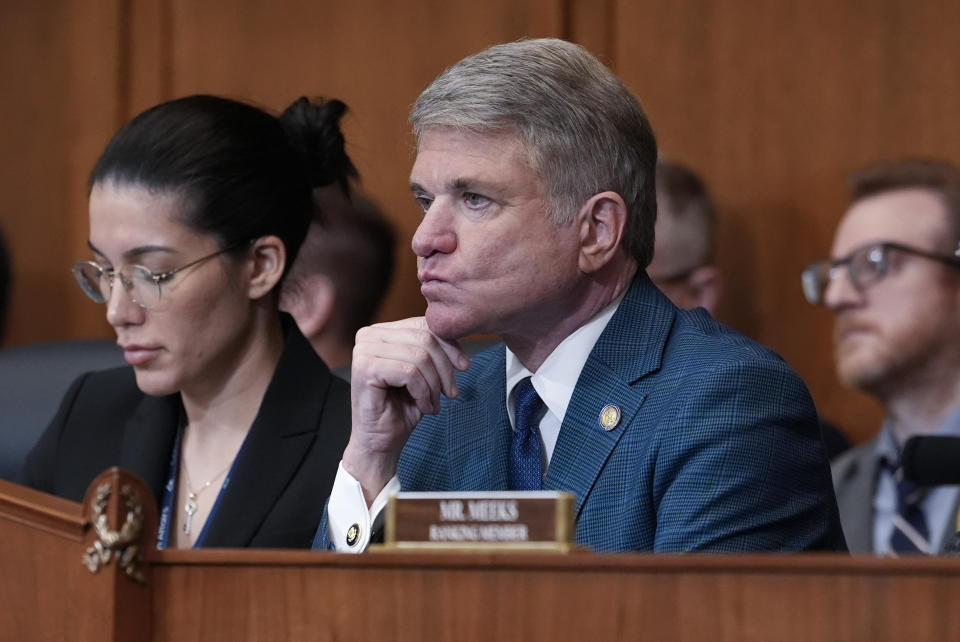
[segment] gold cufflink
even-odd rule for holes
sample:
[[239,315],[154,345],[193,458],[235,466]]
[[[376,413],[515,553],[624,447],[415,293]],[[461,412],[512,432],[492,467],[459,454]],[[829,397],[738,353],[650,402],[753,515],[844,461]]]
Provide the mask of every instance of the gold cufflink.
[[360,529],[359,524],[355,523],[350,526],[346,534],[346,542],[347,546],[352,547],[356,545],[359,540],[360,536]]

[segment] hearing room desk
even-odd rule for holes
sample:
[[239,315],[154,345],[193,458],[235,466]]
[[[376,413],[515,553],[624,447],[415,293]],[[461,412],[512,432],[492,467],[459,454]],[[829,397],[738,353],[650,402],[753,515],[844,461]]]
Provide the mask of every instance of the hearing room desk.
[[[565,640],[803,640],[958,640],[960,629],[960,559],[895,560],[820,554],[735,556],[554,553],[432,553],[386,552],[354,556],[304,551],[235,550],[159,551],[141,545],[142,562],[128,568],[143,581],[131,580],[115,554],[94,573],[80,561],[96,548],[95,501],[118,536],[128,507],[121,492],[105,499],[94,492],[97,482],[130,489],[139,482],[113,470],[95,482],[82,505],[0,481],[0,640],[109,640],[164,641],[369,640],[384,641]],[[141,508],[143,542],[155,528],[156,509],[152,505]]]

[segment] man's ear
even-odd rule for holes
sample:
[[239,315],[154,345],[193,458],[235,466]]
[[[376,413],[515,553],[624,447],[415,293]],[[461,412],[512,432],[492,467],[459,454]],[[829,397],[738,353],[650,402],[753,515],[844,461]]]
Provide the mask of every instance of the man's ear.
[[619,251],[627,220],[627,207],[618,193],[608,191],[599,193],[593,196],[582,205],[578,213],[577,220],[580,244],[579,265],[580,270],[587,274],[595,273],[608,264]]
[[286,262],[286,254],[285,245],[278,236],[268,235],[256,239],[249,249],[248,256],[250,271],[247,285],[248,295],[251,299],[259,299],[271,292],[280,281],[283,275]]
[[332,279],[323,274],[314,273],[307,276],[301,276],[295,293],[288,292],[285,285],[281,297],[280,309],[292,315],[302,334],[312,342],[321,336],[324,331],[328,330],[335,307],[336,293]]

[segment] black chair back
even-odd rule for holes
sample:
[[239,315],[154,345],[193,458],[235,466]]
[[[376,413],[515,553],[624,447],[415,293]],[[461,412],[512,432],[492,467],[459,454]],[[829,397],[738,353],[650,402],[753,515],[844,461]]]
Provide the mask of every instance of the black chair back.
[[63,396],[73,381],[82,373],[124,365],[122,353],[113,340],[79,340],[42,343],[0,350],[0,478],[16,481],[26,455],[55,415]]

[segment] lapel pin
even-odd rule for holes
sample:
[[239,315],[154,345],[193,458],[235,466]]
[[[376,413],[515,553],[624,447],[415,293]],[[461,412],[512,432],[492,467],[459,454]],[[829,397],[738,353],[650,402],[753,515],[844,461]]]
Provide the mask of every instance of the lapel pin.
[[607,405],[600,411],[599,420],[600,425],[605,431],[609,431],[616,427],[619,423],[621,418],[621,412],[618,406],[612,405]]

